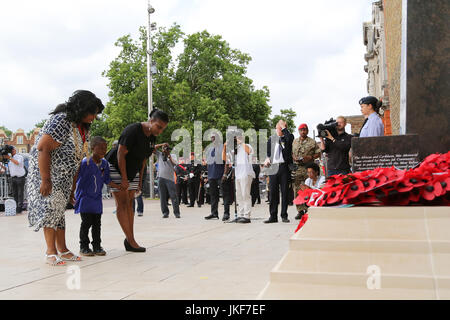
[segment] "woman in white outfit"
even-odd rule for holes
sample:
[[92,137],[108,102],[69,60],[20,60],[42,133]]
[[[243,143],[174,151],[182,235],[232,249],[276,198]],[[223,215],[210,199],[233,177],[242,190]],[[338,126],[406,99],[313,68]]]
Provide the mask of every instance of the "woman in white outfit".
[[[235,172],[236,194],[236,199],[238,207],[238,214],[237,223],[250,223],[251,205],[251,188],[252,182],[255,176],[251,161],[253,153],[253,148],[249,145],[244,143],[244,139],[243,136],[237,136],[235,140],[237,144],[237,152],[235,162]],[[225,143],[223,150],[223,161],[227,160],[226,152],[227,154],[227,143]]]

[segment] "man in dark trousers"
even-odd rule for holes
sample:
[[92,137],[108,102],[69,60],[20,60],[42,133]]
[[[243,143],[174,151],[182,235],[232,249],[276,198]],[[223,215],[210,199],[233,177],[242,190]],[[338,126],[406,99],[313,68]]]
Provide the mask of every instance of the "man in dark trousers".
[[222,155],[223,145],[216,140],[217,136],[216,135],[212,135],[211,139],[214,144],[212,147],[206,150],[207,159],[207,168],[209,188],[210,197],[211,205],[211,214],[204,218],[207,220],[214,219],[219,219],[218,211],[219,197],[219,190],[224,172],[224,163],[222,159]]
[[187,188],[188,172],[185,165],[181,163],[176,166],[175,171],[177,178],[176,183],[177,193],[178,203],[180,204],[182,203],[187,205],[188,204],[187,193]]
[[261,169],[259,164],[254,163],[252,166],[255,173],[255,177],[252,182],[251,190],[252,204],[252,208],[256,202],[257,200],[259,205],[261,202],[260,192],[259,185],[259,177]]
[[188,184],[189,196],[190,204],[186,207],[194,207],[195,203],[196,200],[197,202],[199,207],[201,207],[200,203],[198,201],[198,194],[200,185],[201,169],[201,164],[195,164],[194,161],[194,152],[191,152],[191,159],[190,164],[187,165],[187,169],[189,176]]
[[269,181],[270,193],[270,218],[263,222],[268,223],[274,223],[278,222],[278,205],[280,201],[280,189],[282,194],[281,207],[281,217],[283,222],[288,223],[289,221],[287,212],[289,201],[289,185],[291,177],[291,167],[293,163],[292,152],[292,145],[294,137],[287,128],[286,121],[280,120],[276,126],[276,135],[269,137],[267,144],[267,157],[264,163],[265,167],[270,167]]
[[[207,186],[206,188],[207,182],[207,168],[205,159],[202,160],[201,170],[201,174],[199,190],[198,195],[198,202],[199,206],[203,205],[205,202],[205,197],[207,194],[206,189],[207,191]],[[207,198],[206,202],[209,203]]]

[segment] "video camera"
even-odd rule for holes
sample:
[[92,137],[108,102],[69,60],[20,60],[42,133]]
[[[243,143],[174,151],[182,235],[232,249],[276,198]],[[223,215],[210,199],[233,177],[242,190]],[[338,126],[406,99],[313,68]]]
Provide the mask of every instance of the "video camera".
[[163,161],[167,161],[168,160],[168,156],[169,156],[172,149],[170,146],[166,145],[164,145],[163,148]]
[[328,130],[333,137],[335,138],[338,136],[337,127],[337,121],[332,118],[329,120],[324,122],[324,124],[321,124],[317,125],[318,133],[318,137],[326,138],[327,136],[326,130]]
[[5,146],[0,146],[0,162],[6,163],[10,160],[7,158],[5,158],[5,156],[10,155],[12,152],[14,148],[13,146],[9,145],[3,145]]

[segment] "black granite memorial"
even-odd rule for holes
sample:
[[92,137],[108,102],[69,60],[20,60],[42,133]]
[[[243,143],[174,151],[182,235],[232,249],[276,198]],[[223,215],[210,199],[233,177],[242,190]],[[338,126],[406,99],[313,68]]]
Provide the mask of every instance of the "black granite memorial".
[[418,134],[420,143],[420,159],[424,159],[428,155],[434,153],[447,153],[450,149],[450,90],[449,86],[450,80],[449,68],[450,54],[450,0],[434,0],[430,1],[416,0],[410,0],[404,3],[403,22],[403,36],[402,61],[403,67],[401,80],[403,88],[401,96],[401,109],[400,113],[401,129],[400,134]]
[[416,162],[420,162],[429,155],[435,153],[445,153],[450,151],[450,76],[449,72],[450,50],[450,1],[446,0],[409,0],[403,2],[402,15],[402,37],[401,76],[400,131],[402,135],[396,136],[361,138],[352,138],[352,146],[353,168],[354,172],[361,171],[378,167],[394,166],[399,169],[412,168]]

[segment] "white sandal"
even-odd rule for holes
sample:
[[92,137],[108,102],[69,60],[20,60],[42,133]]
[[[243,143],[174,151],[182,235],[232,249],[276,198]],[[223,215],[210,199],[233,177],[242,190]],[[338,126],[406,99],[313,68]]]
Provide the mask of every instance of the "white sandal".
[[[67,263],[61,259],[58,255],[54,254],[49,254],[51,255],[46,254],[46,263],[52,266],[63,266]],[[55,260],[51,261],[50,262],[49,258],[55,258]]]
[[[70,251],[68,251],[64,253],[58,252],[59,256],[62,261],[76,261],[74,262],[82,261],[81,257],[74,254],[69,250]],[[70,258],[65,258],[61,256],[65,255],[69,255],[67,254],[72,254],[72,257]]]

